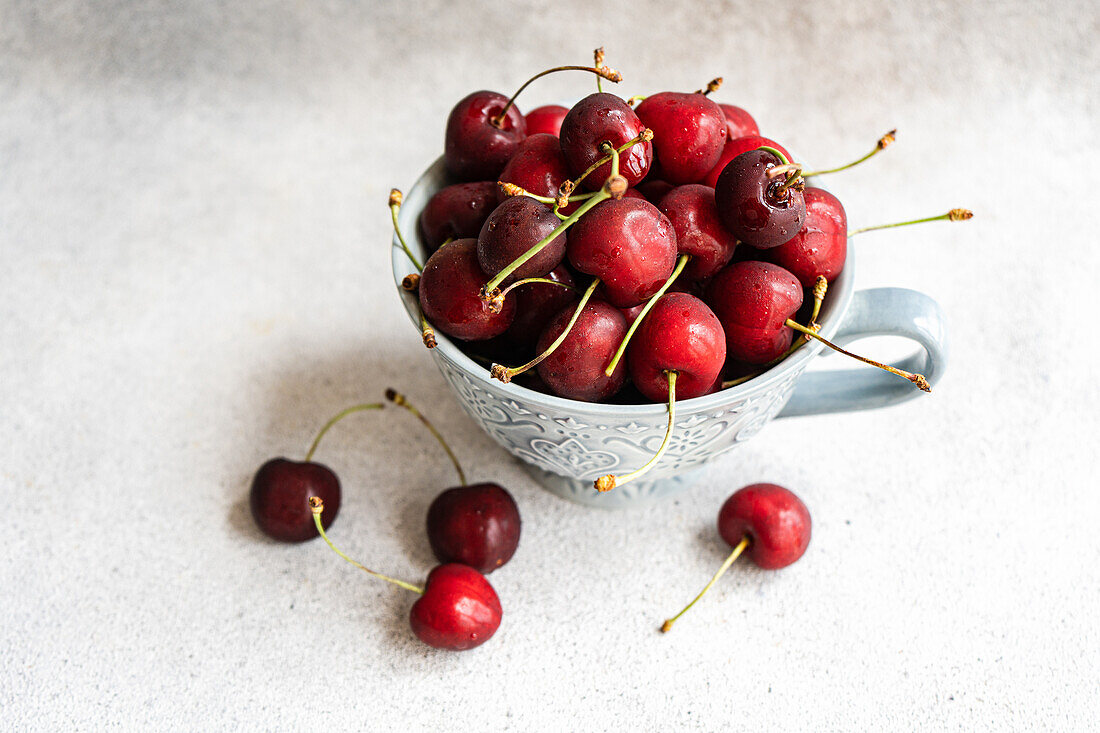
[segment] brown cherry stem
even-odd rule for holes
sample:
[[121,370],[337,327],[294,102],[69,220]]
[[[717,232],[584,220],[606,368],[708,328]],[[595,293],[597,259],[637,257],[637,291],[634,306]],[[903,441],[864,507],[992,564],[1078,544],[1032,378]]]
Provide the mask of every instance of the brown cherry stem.
[[[594,67],[598,69],[603,66],[604,58],[604,47],[600,47],[594,50]],[[596,79],[597,91],[602,94],[602,77],[597,74]]]
[[665,371],[667,377],[669,390],[668,408],[668,421],[666,431],[662,443],[652,458],[645,464],[636,470],[622,476],[617,476],[610,474],[598,478],[594,483],[596,490],[603,493],[641,477],[657,465],[669,446],[674,427],[676,398],[675,393],[676,380],[678,373],[672,370]]
[[[515,184],[498,180],[497,184],[500,189],[505,195],[510,197],[517,196],[526,196],[542,203],[549,205],[558,203],[560,197],[541,196],[533,193]],[[585,200],[594,196],[598,192],[586,192],[588,193],[571,194],[566,197],[566,203]]]
[[399,189],[393,188],[390,193],[388,205],[390,209],[394,229],[402,248],[407,256],[418,272],[423,271],[423,266],[414,255],[406,242],[398,222],[398,216],[403,199],[403,194]]
[[511,97],[503,108],[490,122],[495,127],[500,128],[503,120],[509,110],[513,105],[517,97],[534,81],[546,75],[561,71],[573,70],[593,73],[602,78],[618,84],[622,79],[621,73],[608,67],[591,67],[567,65],[544,70],[527,80]]
[[459,477],[461,485],[466,486],[467,482],[466,476],[456,456],[443,436],[427,418],[409,402],[404,395],[391,388],[386,388],[385,396],[387,400],[405,409],[415,416],[429,431],[444,450],[451,461]]
[[690,258],[688,253],[680,256],[675,268],[669,277],[661,287],[648,301],[630,326],[628,330],[605,370],[605,375],[610,378],[625,352],[628,344],[634,333],[658,299],[664,295],[683,270]]
[[951,210],[945,214],[931,217],[889,224],[866,227],[851,231],[846,235],[850,238],[865,232],[936,221],[950,221],[952,222],[963,221],[973,218],[973,212],[967,209],[957,208]]
[[380,403],[362,403],[346,408],[338,413],[328,420],[315,437],[313,441],[308,449],[304,460],[307,462],[311,461],[324,435],[338,422],[348,415],[358,412],[377,409],[381,409],[385,406]]
[[709,82],[703,89],[696,90],[696,94],[702,94],[706,96],[720,88],[723,83],[723,77],[716,77]]
[[426,318],[422,310],[418,304],[418,313],[422,337],[422,341],[425,347],[429,349],[434,349],[437,345],[435,333],[433,328]]
[[836,345],[822,337],[813,330],[799,324],[791,319],[787,319],[785,325],[810,337],[819,341],[838,352],[901,377],[911,382],[923,391],[930,393],[931,389],[924,375],[911,373],[870,359],[850,352]]
[[828,174],[842,171],[856,166],[871,158],[891,145],[896,139],[897,130],[894,129],[882,136],[877,143],[875,148],[865,155],[847,164],[838,167],[809,172],[802,174],[806,177]]
[[323,510],[323,503],[320,497],[309,497],[309,502],[316,527],[321,537],[334,552],[347,562],[371,575],[418,594],[423,595],[424,589],[406,582],[387,576],[372,570],[352,559],[336,547],[327,536],[321,521],[321,514]]
[[733,549],[731,553],[726,559],[715,574],[702,590],[689,604],[673,617],[665,620],[660,628],[661,633],[666,633],[671,630],[673,624],[710,590],[710,589],[722,576],[751,543],[750,538],[746,535]]

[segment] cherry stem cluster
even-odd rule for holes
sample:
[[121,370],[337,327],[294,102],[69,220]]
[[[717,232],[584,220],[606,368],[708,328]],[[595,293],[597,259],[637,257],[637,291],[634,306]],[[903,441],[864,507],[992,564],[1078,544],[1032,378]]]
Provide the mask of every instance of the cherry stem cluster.
[[372,570],[352,559],[335,546],[327,535],[321,521],[321,515],[323,511],[323,501],[318,497],[309,497],[309,503],[318,532],[327,545],[338,555],[347,562],[373,576],[391,583],[407,590],[423,595],[424,589],[406,582],[387,576]]

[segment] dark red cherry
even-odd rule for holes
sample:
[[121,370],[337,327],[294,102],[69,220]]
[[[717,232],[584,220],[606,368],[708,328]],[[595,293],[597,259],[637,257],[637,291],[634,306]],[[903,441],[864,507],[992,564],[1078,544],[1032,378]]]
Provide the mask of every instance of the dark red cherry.
[[451,111],[446,125],[444,156],[446,167],[452,175],[462,180],[495,180],[527,134],[525,118],[516,106],[511,106],[498,126],[493,124],[492,119],[503,110],[509,100],[502,95],[489,91],[477,91],[459,101]]
[[634,189],[627,189],[637,191],[647,200],[654,205],[658,205],[663,197],[675,187],[666,181],[658,179],[654,179],[650,175]]
[[[482,270],[490,276],[495,275],[555,230],[562,223],[550,207],[527,196],[514,196],[506,200],[496,208],[486,221],[477,239],[477,257]],[[567,240],[564,233],[557,236],[535,255],[518,268],[503,281],[504,285],[529,277],[542,277],[560,264],[564,258]]]
[[811,518],[805,505],[794,493],[780,486],[768,483],[760,483],[744,487],[731,495],[723,505],[718,516],[718,530],[723,539],[732,546],[737,546],[744,538],[749,537],[747,552],[755,564],[764,569],[778,569],[790,565],[802,557],[811,539]]
[[320,497],[324,503],[324,510],[321,516],[323,526],[328,529],[339,511],[341,496],[340,482],[334,472],[322,464],[311,462],[297,462],[278,457],[263,464],[254,477],[250,491],[250,506],[253,518],[260,529],[271,538],[283,542],[301,542],[318,536],[309,499],[313,496]]
[[662,179],[676,185],[701,181],[717,163],[728,135],[726,120],[720,107],[702,93],[661,92],[647,97],[636,107],[636,114],[643,124],[654,131],[653,143],[656,159],[660,161]]
[[657,208],[643,199],[625,197],[619,200],[611,199],[601,202],[579,219],[568,231],[568,258],[575,269],[598,278],[602,281],[602,293],[611,304],[621,308],[633,306],[646,300],[660,289],[674,269],[677,255],[675,234],[669,221]]
[[746,261],[731,264],[717,274],[706,287],[705,300],[718,318],[725,332],[728,358],[754,365],[765,364],[781,356],[792,344],[793,330],[785,325],[787,319],[792,318],[801,306],[803,298],[803,289],[796,276],[776,265],[762,262]]
[[457,563],[439,565],[428,574],[423,594],[412,606],[409,619],[413,631],[422,642],[435,648],[459,651],[477,647],[493,636],[501,623],[502,611],[498,596],[486,578],[472,567]]
[[848,228],[845,210],[840,201],[826,190],[808,186],[803,193],[806,204],[806,220],[801,230],[788,242],[766,251],[766,259],[786,269],[795,275],[804,287],[813,287],[819,274],[831,282],[843,270],[847,252]]
[[[605,141],[617,148],[636,138],[644,128],[634,111],[618,96],[607,93],[597,93],[587,96],[572,107],[563,122],[560,133],[560,141],[563,153],[569,165],[572,176],[578,176],[606,155],[599,148]],[[631,187],[640,182],[647,175],[653,156],[652,142],[644,141],[632,146],[621,154],[619,171]],[[598,190],[610,175],[612,163],[608,162],[586,177],[582,185],[591,190]]]
[[733,105],[719,103],[726,122],[729,140],[752,135],[759,136],[759,128],[753,117],[743,108]]
[[774,154],[765,150],[753,150],[742,154],[729,163],[718,180],[715,190],[715,201],[720,219],[727,229],[739,240],[751,246],[763,249],[779,246],[793,238],[803,226],[806,216],[806,206],[802,192],[792,187],[783,190],[784,176],[769,181],[768,171],[782,163]]
[[757,135],[751,135],[727,141],[720,155],[718,162],[705,177],[702,183],[714,188],[720,175],[729,162],[742,153],[764,146],[773,147],[784,153],[788,160],[793,159],[785,148],[774,141]]
[[434,252],[445,240],[477,237],[485,221],[498,203],[497,194],[499,188],[494,181],[453,184],[443,188],[430,198],[419,219],[420,228],[429,252]]
[[526,118],[527,131],[528,135],[541,134],[550,134],[556,137],[560,134],[562,123],[569,110],[565,107],[558,105],[545,105],[534,109],[527,113]]
[[721,372],[726,356],[725,336],[719,320],[703,301],[687,293],[667,293],[658,299],[635,333],[628,349],[629,372],[634,385],[649,399],[655,402],[666,402],[669,397],[668,371],[676,371],[676,399],[688,399],[708,394]]
[[430,544],[437,559],[443,563],[456,562],[471,566],[483,574],[487,574],[508,562],[514,554],[520,539],[521,522],[518,508],[511,494],[497,484],[482,483],[451,488],[441,493],[430,505],[427,515],[427,531]]
[[[626,379],[626,360],[621,360],[609,378],[604,371],[625,335],[628,327],[626,318],[621,311],[603,300],[593,298],[585,305],[573,328],[557,349],[537,365],[538,374],[554,394],[565,398],[591,402],[606,400],[621,389]],[[542,353],[563,333],[575,310],[574,306],[568,306],[547,325],[537,345],[537,352]]]
[[[526,349],[533,348],[547,324],[550,320],[569,305],[576,302],[578,297],[575,291],[554,285],[539,283],[529,283],[518,287],[507,296],[515,299],[515,316],[504,336],[511,342]],[[546,278],[569,285],[575,285],[575,280],[564,265],[560,265],[545,275]],[[506,361],[501,358],[494,358],[493,361]]]
[[[500,175],[499,181],[514,184],[537,196],[557,197],[562,183],[571,178],[558,138],[547,134],[531,135],[521,144]],[[560,211],[566,215],[572,213],[580,203],[572,203]],[[497,187],[498,201],[503,202],[508,196]]]
[[418,290],[421,308],[425,316],[434,327],[452,337],[472,341],[485,340],[503,333],[511,323],[515,312],[515,300],[506,298],[499,313],[494,313],[479,293],[489,278],[478,264],[476,239],[460,239],[440,248],[428,259],[421,274]]
[[723,225],[718,215],[713,189],[700,184],[691,184],[673,188],[657,206],[669,220],[674,229],[679,253],[692,255],[677,283],[686,280],[698,282],[711,278],[732,259],[738,240]]

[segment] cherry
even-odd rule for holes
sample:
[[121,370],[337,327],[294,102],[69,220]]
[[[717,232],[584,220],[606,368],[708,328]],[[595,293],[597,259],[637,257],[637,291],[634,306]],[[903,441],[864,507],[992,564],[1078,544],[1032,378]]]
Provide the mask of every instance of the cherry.
[[320,496],[330,508],[324,518],[325,527],[330,526],[339,510],[341,497],[340,484],[335,472],[320,463],[291,461],[285,458],[275,458],[263,464],[254,477],[250,491],[250,506],[252,515],[258,527],[268,536],[278,541],[291,543],[302,542],[318,536],[309,504],[310,496]]
[[804,225],[795,236],[785,243],[766,251],[766,258],[795,275],[804,287],[812,287],[819,275],[831,282],[842,270],[846,261],[848,232],[846,213],[840,201],[826,190],[808,186],[803,193],[806,206],[806,217]]
[[759,135],[759,129],[756,122],[749,112],[742,108],[734,105],[719,103],[726,122],[729,140],[734,140],[741,137]]
[[[573,174],[577,177],[607,155],[600,148],[604,142],[616,148],[638,138],[645,128],[635,113],[618,95],[598,92],[581,100],[570,109],[561,126],[560,137],[561,148]],[[631,187],[646,177],[653,158],[652,142],[642,140],[627,149],[621,158],[619,171]],[[581,184],[595,191],[611,174],[610,161],[595,169]]]
[[654,131],[655,156],[660,162],[662,179],[675,185],[700,181],[717,164],[728,135],[725,117],[720,107],[702,93],[661,92],[647,97],[636,107],[636,114],[643,124]]
[[497,204],[498,187],[493,180],[450,185],[443,188],[430,198],[420,216],[419,225],[429,252],[433,252],[448,239],[459,239],[477,237],[484,223]]
[[[602,299],[593,299],[576,312],[568,307],[550,321],[539,340],[537,349],[545,354],[550,345],[564,334],[564,338],[537,366],[539,375],[554,394],[565,398],[591,402],[606,400],[621,389],[626,379],[626,365],[621,362],[609,377],[603,370],[628,329],[626,318],[620,310]],[[575,317],[573,327],[567,331],[568,323]]]
[[692,255],[684,273],[686,279],[695,282],[706,280],[712,277],[731,260],[738,240],[722,225],[715,202],[714,190],[701,184],[691,184],[673,188],[659,203],[658,207],[669,220],[674,230],[679,253]]
[[706,288],[705,299],[721,323],[726,337],[727,355],[730,359],[751,364],[765,364],[783,355],[791,344],[793,332],[786,322],[801,308],[803,300],[803,288],[794,275],[779,266],[764,262],[746,261],[731,264],[717,274]]
[[437,559],[443,563],[463,563],[487,574],[507,563],[513,555],[519,543],[521,522],[517,505],[510,493],[495,483],[480,483],[450,488],[439,494],[430,506],[427,515],[427,528],[430,545]]
[[456,651],[466,650],[479,646],[492,637],[501,624],[502,610],[498,596],[486,578],[473,567],[457,563],[439,565],[429,573],[422,596],[414,603],[410,611],[410,626],[420,640],[431,647]]
[[460,239],[438,249],[426,262],[419,283],[419,302],[424,315],[434,326],[450,336],[469,341],[484,340],[502,334],[511,323],[515,313],[515,299],[505,300],[497,310],[478,296],[487,276],[478,265],[477,239]]
[[518,287],[515,292],[516,314],[505,335],[512,343],[527,348],[533,348],[549,320],[577,299],[574,279],[565,266],[561,265],[545,275],[545,278],[570,287],[563,287],[545,283],[534,282]]
[[636,387],[649,399],[655,402],[665,402],[669,396],[667,372],[677,372],[677,399],[689,399],[707,394],[720,375],[726,356],[725,336],[718,318],[703,301],[689,294],[676,292],[661,296],[637,329],[628,351],[629,374]]
[[704,595],[746,549],[753,562],[763,569],[774,570],[791,565],[803,556],[811,539],[811,518],[806,506],[794,493],[776,484],[760,483],[743,487],[728,498],[718,513],[718,530],[722,538],[734,549],[701,592],[679,613],[664,622],[660,631],[668,632],[674,623]]
[[567,253],[573,268],[601,279],[604,297],[615,307],[629,307],[645,301],[659,289],[672,272],[676,262],[676,238],[670,222],[656,207],[644,200],[625,197],[621,199],[603,201],[592,209],[593,215],[580,219],[569,232]]
[[[548,134],[536,134],[530,136],[522,143],[499,176],[499,182],[515,184],[527,192],[538,196],[554,198],[558,196],[560,186],[570,178],[569,170],[563,155],[557,138]],[[509,196],[498,186],[496,190],[498,201],[504,202]],[[576,209],[576,205],[572,204],[561,211],[567,215]]]
[[796,171],[785,179],[771,175],[778,166],[789,166],[789,161],[778,151],[766,148],[743,153],[730,162],[720,176],[715,187],[715,200],[719,216],[726,228],[742,242],[761,249],[779,246],[794,237],[802,227],[806,216],[806,206],[802,192],[791,182],[800,180]]
[[534,109],[527,113],[526,118],[528,135],[543,134],[550,134],[556,138],[560,132],[562,122],[569,110],[565,107],[558,105],[545,105]]
[[722,150],[718,162],[701,182],[708,186],[714,188],[720,175],[729,162],[741,154],[764,146],[771,147],[781,151],[790,160],[790,155],[785,148],[774,141],[757,135],[751,135],[728,140]]
[[542,240],[549,238],[547,244],[504,279],[500,284],[509,284],[519,279],[543,276],[559,265],[565,257],[566,237],[563,233],[551,237],[562,222],[549,207],[528,196],[515,196],[507,199],[492,212],[483,226],[477,240],[477,258],[482,270],[494,276]]
[[639,193],[647,200],[651,203],[658,206],[663,197],[675,187],[666,181],[654,178],[649,176],[634,189],[629,189]]
[[[445,136],[444,159],[448,171],[458,179],[470,181],[495,179],[526,136],[526,121],[519,109],[509,104],[509,100],[499,93],[484,90],[469,94],[455,105],[448,118]],[[503,118],[497,119],[503,111]]]

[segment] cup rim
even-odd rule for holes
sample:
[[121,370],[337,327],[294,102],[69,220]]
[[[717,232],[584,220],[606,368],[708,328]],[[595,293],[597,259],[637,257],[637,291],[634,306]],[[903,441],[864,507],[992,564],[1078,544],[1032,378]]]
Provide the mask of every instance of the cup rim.
[[[504,383],[491,377],[489,370],[471,359],[445,334],[437,330],[435,350],[481,387],[496,392],[511,393],[514,399],[538,404],[550,411],[556,410],[576,414],[647,418],[667,414],[667,403],[625,404],[595,403],[569,399],[536,391],[514,383]],[[800,370],[825,347],[821,342],[813,340],[767,372],[744,383],[708,395],[677,401],[677,410],[682,413],[705,411],[720,408],[767,389]],[[844,269],[830,284],[829,294],[834,296],[819,321],[821,336],[833,340],[850,306],[854,291],[853,252],[849,246]],[[416,271],[404,252],[395,231],[392,238],[391,265],[395,285],[406,311],[414,325],[419,326],[418,302],[413,294],[401,288],[402,279]],[[420,209],[414,212],[402,205],[399,214],[399,223],[410,247],[423,259],[426,252],[419,228]],[[437,177],[446,180],[444,161],[441,155],[420,175],[404,197],[407,202],[429,185],[429,179]],[[826,188],[814,182],[815,187]]]

